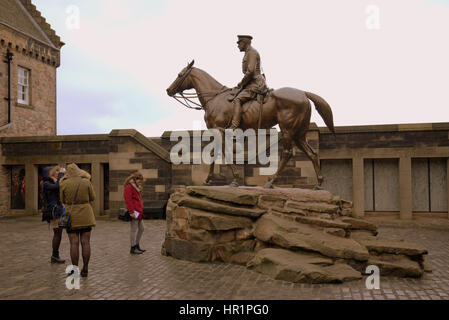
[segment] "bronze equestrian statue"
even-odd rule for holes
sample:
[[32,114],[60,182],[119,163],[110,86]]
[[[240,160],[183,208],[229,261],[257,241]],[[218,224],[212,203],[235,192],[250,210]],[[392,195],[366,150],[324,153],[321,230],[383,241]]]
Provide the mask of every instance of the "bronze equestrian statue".
[[[205,121],[208,129],[217,129],[222,130],[228,128],[255,129],[269,129],[278,124],[281,130],[283,149],[280,166],[264,188],[272,188],[274,182],[291,157],[294,144],[307,155],[313,164],[319,186],[323,183],[318,156],[305,139],[309,128],[311,116],[311,104],[309,99],[313,101],[316,109],[331,132],[335,133],[334,128],[332,110],[326,101],[318,95],[293,88],[286,87],[271,91],[263,97],[266,88],[264,78],[260,73],[260,56],[251,46],[249,41],[242,44],[243,40],[252,40],[247,36],[239,36],[238,45],[240,49],[246,50],[243,65],[244,77],[237,88],[231,89],[221,84],[203,70],[193,67],[194,61],[190,63],[180,72],[175,80],[166,91],[170,97],[178,98],[175,94],[179,94],[183,99],[192,102],[184,96],[184,90],[194,89],[200,102],[200,106],[205,112]],[[234,165],[230,165],[233,175],[233,181],[231,185],[237,186],[238,177]],[[206,183],[210,182],[213,177],[214,163],[211,163]],[[258,96],[257,100],[247,101]],[[233,98],[228,97],[231,93]],[[243,108],[243,113],[239,110]]]

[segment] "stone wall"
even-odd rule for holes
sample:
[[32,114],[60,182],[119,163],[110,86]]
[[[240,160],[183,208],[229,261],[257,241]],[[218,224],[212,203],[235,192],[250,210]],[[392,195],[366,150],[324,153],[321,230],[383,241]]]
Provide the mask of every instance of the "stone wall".
[[[91,170],[92,181],[97,198],[93,204],[95,213],[99,215],[104,212],[102,198],[103,193],[102,172],[102,165],[108,163],[109,159],[109,142],[108,135],[85,135],[81,136],[62,136],[40,137],[0,138],[1,145],[0,150],[0,159],[2,178],[0,181],[0,188],[2,191],[0,198],[0,214],[36,214],[39,212],[38,203],[38,166],[42,165],[57,164],[61,166],[65,166],[70,163],[86,164],[90,164]],[[25,166],[25,181],[26,185],[25,210],[10,210],[10,167],[10,166],[21,165]]]
[[[449,123],[424,123],[417,124],[380,125],[364,126],[336,127],[336,135],[331,134],[326,128],[320,128],[320,158],[325,167],[327,161],[352,161],[352,197],[355,215],[362,217],[366,214],[374,215],[387,213],[392,216],[397,215],[402,219],[410,219],[423,216],[419,213],[426,213],[425,216],[447,218],[449,214],[447,210],[449,200],[448,191],[449,179],[447,173],[449,169]],[[343,168],[339,168],[332,177],[348,183],[347,179],[337,174]],[[435,205],[432,210],[432,196]]]
[[320,149],[349,149],[372,148],[380,149],[381,148],[408,148],[431,147],[445,147],[449,146],[448,131],[447,124],[437,124],[407,125],[391,125],[338,127],[337,130],[337,139],[331,134],[326,133],[325,129],[321,130],[320,141]]
[[[275,185],[281,187],[313,187],[316,183],[316,177],[313,165],[306,155],[295,146],[293,149],[293,155],[276,181]],[[209,170],[209,165],[201,164],[181,164],[177,165],[172,165],[173,177],[173,187],[191,185],[202,185],[208,176]],[[255,164],[235,165],[240,179],[239,184],[250,186],[262,186],[266,184],[271,175],[265,175],[261,174],[260,169],[269,165],[261,165],[257,160]],[[221,184],[229,184],[232,180],[232,175],[228,166],[220,165],[216,165],[214,169],[214,173]],[[319,154],[319,131],[315,124],[311,124],[311,129],[307,135],[307,141],[315,151]],[[171,131],[167,131],[162,135],[161,143],[168,152],[177,142],[171,142],[169,139]],[[280,159],[283,151],[282,138],[279,136],[278,147],[278,158]],[[189,131],[190,136],[191,158],[193,159],[193,135],[198,132]],[[266,154],[269,155],[269,137],[267,133],[267,149]],[[202,142],[201,147],[203,148],[210,142]],[[248,155],[246,151],[245,156],[245,162],[248,163]],[[246,141],[244,150],[248,150]]]
[[[8,77],[7,64],[3,62],[5,56],[8,48],[14,54],[11,67],[11,126],[0,131],[0,136],[4,137],[23,136],[56,135],[56,69],[59,64],[59,50],[49,48],[43,45],[35,45],[33,40],[0,24],[0,52],[1,56],[0,71],[0,127],[4,126],[7,122],[8,106],[7,102],[2,98],[8,96]],[[30,70],[30,105],[22,105],[17,102],[18,65]]]
[[[395,132],[385,132],[385,126],[373,126],[349,128],[337,127],[335,137],[321,128],[318,132],[313,124],[307,138],[310,144],[318,151],[325,179],[323,186],[336,194],[340,194],[354,203],[354,213],[358,216],[374,213],[392,212],[404,219],[414,218],[414,214],[424,212],[427,216],[447,218],[448,188],[448,170],[449,146],[439,146],[445,142],[430,140],[428,144],[411,147],[368,147],[374,142],[367,138],[375,138],[378,144],[385,139],[384,134],[396,135],[393,144],[401,142],[405,146],[402,134],[412,134],[396,126]],[[170,150],[178,141],[170,141],[170,133],[165,133],[161,138],[148,138],[133,130],[114,130],[110,134],[102,135],[11,137],[0,138],[1,149],[0,166],[25,165],[28,178],[32,191],[35,185],[37,165],[55,163],[65,165],[70,162],[92,164],[92,168],[96,173],[95,183],[98,193],[102,194],[102,165],[110,162],[111,212],[117,213],[117,209],[124,206],[122,185],[125,178],[134,171],[142,170],[146,179],[144,200],[147,207],[160,206],[166,203],[173,189],[180,186],[202,185],[209,173],[209,164],[172,164],[170,160]],[[316,182],[312,163],[295,147],[293,157],[275,185],[279,187],[295,187],[310,188]],[[237,165],[240,182],[250,186],[263,186],[269,177],[260,174],[262,166],[257,164]],[[442,131],[449,138],[449,125],[433,124],[408,130],[418,130],[420,136],[433,136],[435,130],[442,140]],[[224,185],[231,183],[231,174],[228,166],[217,165],[214,172],[218,182]],[[8,195],[2,194],[0,206],[7,207],[9,203],[9,193],[7,167],[2,167],[0,190],[8,190]],[[30,206],[26,211],[31,214],[36,213],[35,195],[28,193]],[[354,144],[355,140],[348,138],[352,131],[360,139],[366,139],[358,142],[360,147],[348,148],[349,143]],[[324,148],[320,141],[325,141],[324,146],[332,144],[341,144],[341,148]],[[282,141],[279,141],[279,157],[282,153]],[[425,164],[418,168],[417,162]],[[98,212],[104,212],[99,205]]]
[[110,181],[110,196],[109,194],[111,214],[116,215],[120,208],[127,208],[123,197],[124,191],[124,187],[123,183],[128,176],[137,171],[141,172],[145,180],[143,186],[144,191],[142,196],[145,208],[160,208],[164,207],[169,197],[171,190],[171,164],[149,149],[137,141],[125,130],[122,131],[118,130],[110,135],[110,141],[109,165],[110,175],[109,177]]

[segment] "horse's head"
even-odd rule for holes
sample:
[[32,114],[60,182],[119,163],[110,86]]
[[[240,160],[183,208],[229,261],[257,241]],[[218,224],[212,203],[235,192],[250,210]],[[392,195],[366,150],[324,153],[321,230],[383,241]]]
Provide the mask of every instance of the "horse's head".
[[166,91],[169,96],[172,97],[177,93],[181,93],[185,90],[187,90],[193,88],[193,86],[191,80],[189,76],[192,70],[194,62],[194,60],[186,66],[178,75],[178,76],[175,80],[169,87]]

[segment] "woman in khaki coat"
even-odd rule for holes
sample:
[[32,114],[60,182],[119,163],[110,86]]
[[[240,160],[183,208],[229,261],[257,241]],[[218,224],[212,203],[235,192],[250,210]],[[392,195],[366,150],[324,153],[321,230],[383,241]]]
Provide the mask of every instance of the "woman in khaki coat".
[[83,268],[81,272],[81,277],[87,277],[88,271],[88,265],[91,253],[90,246],[90,237],[92,228],[96,225],[95,217],[92,209],[91,202],[95,200],[95,194],[90,179],[90,175],[86,172],[78,168],[77,164],[71,164],[67,166],[67,174],[61,179],[60,186],[60,198],[66,209],[69,212],[71,220],[71,227],[67,231],[70,243],[70,252],[72,265],[78,266],[79,256],[79,246],[81,241],[83,264]]

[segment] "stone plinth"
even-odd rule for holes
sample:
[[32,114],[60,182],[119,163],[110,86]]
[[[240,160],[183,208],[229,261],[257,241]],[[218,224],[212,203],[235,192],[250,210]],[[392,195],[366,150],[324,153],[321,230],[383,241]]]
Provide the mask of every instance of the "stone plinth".
[[368,265],[378,265],[381,274],[405,277],[421,277],[425,266],[424,257],[427,253],[426,249],[419,245],[397,240],[381,239],[377,238],[377,226],[369,221],[352,217],[352,203],[341,199],[324,190],[294,189],[266,189],[255,187],[204,187],[192,186],[179,189],[171,195],[167,208],[167,228],[165,241],[162,248],[162,254],[181,259],[197,262],[208,262],[219,261],[244,265],[248,268],[277,279],[295,282],[318,283],[338,283],[360,279]]

